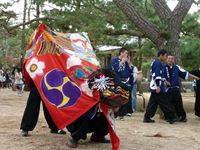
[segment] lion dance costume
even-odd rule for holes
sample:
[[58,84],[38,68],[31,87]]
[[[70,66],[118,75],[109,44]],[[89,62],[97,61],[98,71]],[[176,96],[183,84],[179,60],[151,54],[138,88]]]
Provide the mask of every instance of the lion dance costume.
[[77,119],[85,113],[91,108],[99,103],[100,103],[100,108],[108,121],[109,125],[109,131],[112,144],[112,149],[115,150],[119,148],[119,139],[116,134],[115,130],[114,115],[112,108],[120,106],[128,101],[128,94],[127,89],[117,78],[117,76],[104,69],[100,69],[100,64],[94,52],[89,39],[86,33],[61,33],[52,31],[44,24],[40,24],[39,26],[32,35],[25,55],[24,64],[24,75],[26,84],[29,85],[30,78],[32,79],[38,90],[52,118],[59,129],[62,129]]

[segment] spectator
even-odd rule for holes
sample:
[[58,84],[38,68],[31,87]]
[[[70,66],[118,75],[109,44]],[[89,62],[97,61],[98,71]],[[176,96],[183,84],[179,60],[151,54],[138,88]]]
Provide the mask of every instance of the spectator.
[[[131,79],[132,74],[131,76],[132,71],[130,66],[129,65],[128,58],[129,60],[128,55],[128,50],[124,48],[121,48],[119,53],[118,57],[112,59],[112,68],[121,79],[125,83],[130,86],[130,90],[132,87],[133,81]],[[119,116],[120,120],[124,120],[124,116],[127,114],[131,114],[133,113],[132,108],[131,100],[129,100],[129,102],[121,107],[119,110]],[[130,97],[131,99],[131,96]]]
[[22,81],[23,78],[22,73],[20,68],[17,68],[17,71],[15,73],[15,82],[14,83],[16,87],[17,93],[16,95],[18,96],[22,96],[22,94],[23,90],[22,92],[23,84],[23,79]]

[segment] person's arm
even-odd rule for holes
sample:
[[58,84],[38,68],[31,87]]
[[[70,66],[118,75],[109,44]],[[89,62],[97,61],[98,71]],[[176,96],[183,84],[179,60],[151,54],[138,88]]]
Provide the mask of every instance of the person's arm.
[[113,68],[115,72],[119,72],[120,68],[120,61],[119,60],[114,58],[111,63],[112,64],[112,68]]
[[[115,71],[116,72],[118,73],[122,71],[121,67],[122,69],[122,67],[127,65],[128,64],[127,59],[128,58],[123,57],[119,62],[119,59],[113,59],[112,62],[112,67]],[[129,65],[128,66],[129,68]]]
[[189,73],[189,77],[196,80],[200,80],[200,78],[194,75]]
[[17,71],[15,74],[15,79],[19,79],[19,73]]
[[156,89],[156,93],[160,93],[161,80],[162,80],[161,74],[162,66],[161,62],[157,61],[155,62],[154,63],[154,67],[153,65],[154,69],[154,74],[153,78],[155,81],[157,88]]
[[155,68],[154,66],[155,70],[154,72],[155,74],[153,78],[155,81],[157,86],[160,86],[162,77],[161,78],[161,73],[160,72],[162,69],[160,64],[159,63],[155,63]]
[[190,78],[193,79],[199,80],[200,78],[192,74],[191,74],[179,66],[177,64],[177,66],[179,70],[179,76],[184,79],[187,80]]
[[189,71],[189,73],[196,76],[200,78],[200,68],[195,70]]

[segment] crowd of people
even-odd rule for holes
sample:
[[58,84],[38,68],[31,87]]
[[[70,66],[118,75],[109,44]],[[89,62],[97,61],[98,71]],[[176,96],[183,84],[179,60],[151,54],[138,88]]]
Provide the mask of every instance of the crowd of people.
[[0,88],[11,88],[12,90],[17,91],[16,95],[18,96],[22,96],[23,94],[23,90],[25,85],[24,84],[22,70],[18,67],[14,67],[11,72],[11,69],[7,69],[1,68],[0,71]]
[[1,68],[0,71],[0,87],[3,88],[11,88],[13,84],[14,78],[14,77],[10,70],[8,69]]

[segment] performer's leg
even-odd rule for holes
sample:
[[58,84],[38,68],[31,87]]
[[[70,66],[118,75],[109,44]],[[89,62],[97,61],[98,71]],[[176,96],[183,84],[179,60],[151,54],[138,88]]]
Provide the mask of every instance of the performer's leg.
[[[166,95],[166,99],[170,104],[171,108],[173,109],[175,113],[177,112],[175,108],[175,107],[176,103],[175,105],[176,101],[175,98],[177,97],[174,97],[173,92],[167,92]],[[165,114],[162,112],[164,115],[166,121],[169,121],[170,119],[171,118],[167,115],[169,114]]]
[[42,101],[43,108],[44,114],[44,116],[50,129],[53,130],[58,130],[58,129],[51,117],[46,107],[44,102]]
[[50,114],[49,113],[49,112],[46,107],[44,102],[42,100],[43,109],[45,118],[50,129],[51,134],[52,133],[61,134],[65,134],[67,133],[63,130],[59,130],[55,123],[54,122]]
[[147,122],[154,122],[156,121],[149,119],[151,118],[155,115],[157,108],[158,105],[157,100],[157,95],[159,94],[153,93],[152,92],[148,103],[144,117],[144,120],[142,121]]
[[92,136],[91,137],[91,141],[95,142],[104,143],[110,143],[110,140],[106,139],[105,137],[108,133],[109,132],[108,129],[108,122],[106,118],[103,113],[99,112],[95,115],[95,117],[90,121],[89,125],[88,132],[93,132]]
[[27,131],[32,131],[35,127],[38,120],[39,112],[40,108],[40,104],[41,98],[39,93],[36,87],[34,86],[31,90],[29,96],[25,110],[23,116],[20,129]]
[[175,97],[175,109],[179,118],[180,118],[180,121],[185,122],[186,122],[186,113],[183,106],[182,96],[181,96],[180,92],[177,92],[172,95]]
[[195,89],[196,96],[195,103],[195,115],[199,117],[200,117],[200,89]]
[[83,116],[81,117],[74,122],[68,126],[67,127],[68,131],[70,132],[72,137],[76,140],[78,141],[78,140],[82,139],[86,139],[87,137],[87,133],[89,125],[89,119],[87,117]]
[[[94,134],[100,137],[103,137],[107,135],[108,133],[108,122],[106,118],[103,114],[102,112],[98,112],[95,116],[90,122],[89,125],[89,129],[91,129],[93,130]],[[90,133],[91,130],[89,130]]]
[[168,119],[169,117],[169,123],[171,124],[175,122],[176,120],[177,122],[177,118],[174,111],[173,107],[167,98],[166,94],[164,93],[160,93],[159,95],[158,93],[157,101],[158,99],[158,103],[165,116],[167,116]]
[[87,132],[89,125],[89,120],[85,115],[81,117],[77,120],[68,126],[67,127],[68,130],[71,134],[71,138],[70,136],[67,143],[68,147],[76,148],[78,145],[78,141],[81,139],[86,139],[87,137]]

